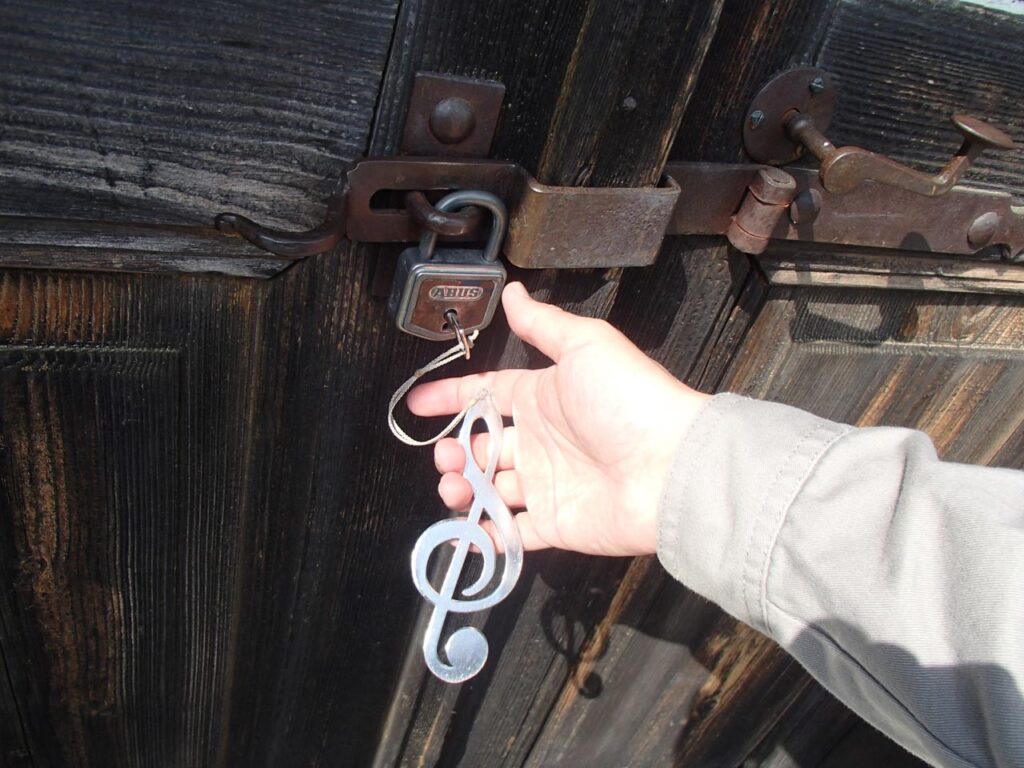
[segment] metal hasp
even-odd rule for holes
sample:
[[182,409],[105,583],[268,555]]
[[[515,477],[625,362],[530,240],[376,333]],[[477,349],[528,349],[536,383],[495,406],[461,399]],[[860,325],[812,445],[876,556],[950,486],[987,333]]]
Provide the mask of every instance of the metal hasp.
[[[329,249],[343,237],[366,243],[417,242],[425,229],[459,240],[483,239],[480,212],[439,212],[423,194],[475,188],[497,194],[509,207],[510,223],[504,251],[512,263],[525,268],[640,266],[654,262],[664,235],[710,234],[727,235],[735,247],[747,253],[760,254],[773,239],[966,255],[997,250],[1013,261],[1024,253],[1024,209],[1015,208],[1007,193],[957,186],[941,197],[933,198],[868,181],[841,196],[827,191],[816,170],[707,163],[669,163],[661,186],[652,188],[559,188],[540,184],[516,164],[503,161],[435,158],[380,158],[358,162],[347,175],[348,194],[329,209],[329,221],[311,232],[293,234],[266,230],[241,216],[225,215],[242,235],[264,249],[296,259]],[[381,207],[376,204],[380,191],[419,192],[406,196],[404,208]]]
[[[347,225],[349,239],[361,242],[397,242],[418,240],[425,215],[404,209],[376,208],[373,201],[381,190],[424,190],[479,189],[491,192],[506,201],[510,212],[509,227],[504,249],[508,261],[522,268],[581,268],[649,265],[655,261],[680,192],[675,180],[666,176],[658,187],[626,188],[597,188],[557,187],[541,184],[518,165],[501,161],[410,158],[381,158],[359,162],[348,174]],[[479,229],[465,236],[479,236]]]

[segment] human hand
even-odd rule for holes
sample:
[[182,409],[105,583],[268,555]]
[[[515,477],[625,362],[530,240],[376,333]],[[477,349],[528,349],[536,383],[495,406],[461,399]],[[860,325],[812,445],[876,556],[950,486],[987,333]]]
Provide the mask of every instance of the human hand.
[[[554,547],[601,555],[646,555],[656,551],[656,515],[673,456],[699,406],[709,397],[682,384],[605,321],[575,316],[554,306],[532,300],[520,282],[507,285],[501,298],[510,326],[517,335],[553,360],[554,364],[539,370],[506,370],[435,381],[418,386],[408,394],[408,408],[419,416],[455,415],[482,389],[489,389],[501,414],[512,417],[515,426],[506,428],[494,484],[510,510],[525,509],[514,516],[526,550]],[[442,501],[451,509],[464,512],[472,502],[472,488],[461,474],[467,458],[457,441],[449,437],[435,445],[435,463],[442,476],[438,487]],[[487,434],[480,433],[471,442],[478,464],[485,464]]]

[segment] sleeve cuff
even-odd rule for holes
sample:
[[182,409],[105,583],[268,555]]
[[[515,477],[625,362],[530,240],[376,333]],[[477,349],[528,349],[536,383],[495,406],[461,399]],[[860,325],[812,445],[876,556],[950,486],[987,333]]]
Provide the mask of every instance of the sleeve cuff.
[[853,428],[783,405],[722,393],[710,399],[698,413],[677,450],[658,512],[658,556],[665,568],[678,580],[741,620],[767,634],[765,589],[772,550],[785,516],[812,469],[831,444]]

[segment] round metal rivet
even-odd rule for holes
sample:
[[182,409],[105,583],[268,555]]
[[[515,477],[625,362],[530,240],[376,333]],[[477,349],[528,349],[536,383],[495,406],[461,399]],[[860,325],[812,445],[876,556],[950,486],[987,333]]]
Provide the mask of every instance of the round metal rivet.
[[761,110],[756,110],[751,113],[749,120],[751,129],[756,129],[765,121],[765,113]]
[[826,86],[825,82],[823,78],[819,76],[814,78],[809,85],[809,89],[813,94],[817,94],[822,92],[825,90]]
[[967,237],[969,243],[972,247],[980,248],[990,243],[995,234],[1000,222],[1000,218],[998,214],[990,211],[980,215],[973,221],[968,230]]
[[446,144],[457,144],[469,137],[476,125],[476,117],[472,105],[465,99],[458,97],[450,97],[442,100],[436,104],[429,118],[430,131],[439,142]]

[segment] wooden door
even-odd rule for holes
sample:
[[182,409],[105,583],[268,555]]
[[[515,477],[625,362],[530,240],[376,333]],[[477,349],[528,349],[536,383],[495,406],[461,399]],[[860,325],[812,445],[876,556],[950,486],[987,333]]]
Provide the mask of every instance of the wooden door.
[[[407,555],[417,534],[439,515],[430,454],[398,445],[382,425],[389,392],[437,348],[397,333],[371,287],[371,272],[389,249],[348,244],[293,264],[212,230],[213,214],[232,209],[272,225],[298,229],[317,222],[349,163],[363,154],[395,154],[414,72],[435,71],[501,80],[507,95],[493,150],[552,185],[635,186],[655,184],[667,159],[742,161],[739,126],[761,81],[792,63],[820,63],[841,82],[835,137],[924,165],[940,161],[955,140],[941,126],[948,110],[975,111],[1021,134],[1021,95],[1022,17],[969,5],[919,0],[635,3],[557,0],[148,4],[8,1],[0,6],[0,650],[0,764],[11,766],[249,766],[846,765],[907,759],[822,691],[778,647],[667,579],[652,558],[630,562],[551,552],[531,554],[516,594],[484,618],[493,658],[479,678],[454,688],[430,678],[417,653],[422,606],[408,579]],[[726,388],[781,400],[848,422],[920,425],[950,458],[1020,467],[1024,461],[1022,268],[886,253],[780,248],[754,260],[710,238],[668,238],[654,267],[622,270],[512,272],[540,296],[578,312],[608,318],[677,375],[708,390]],[[483,336],[471,369],[540,364],[499,322]],[[970,180],[1022,193],[1020,152],[982,163]]]

